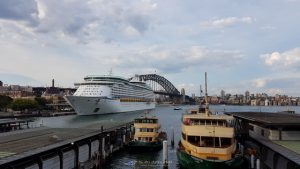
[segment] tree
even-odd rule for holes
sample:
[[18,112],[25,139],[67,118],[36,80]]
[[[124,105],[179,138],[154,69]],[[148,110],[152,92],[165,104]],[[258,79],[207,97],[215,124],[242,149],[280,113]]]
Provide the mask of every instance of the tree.
[[12,103],[13,99],[12,98],[8,96],[4,96],[0,95],[0,110],[3,109],[7,108],[9,104],[10,105]]
[[10,106],[13,110],[18,111],[23,111],[27,109],[28,110],[35,109],[39,106],[38,105],[37,101],[28,99],[15,99],[11,104]]
[[41,109],[45,108],[47,103],[48,103],[46,99],[44,98],[39,97],[35,97],[35,101],[37,102],[39,109]]

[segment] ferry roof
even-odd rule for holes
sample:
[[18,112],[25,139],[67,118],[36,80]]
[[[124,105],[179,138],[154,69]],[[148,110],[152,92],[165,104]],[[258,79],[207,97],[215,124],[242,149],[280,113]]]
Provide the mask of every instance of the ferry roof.
[[143,117],[135,118],[135,120],[141,120],[148,119],[146,120],[151,119],[157,120],[159,118],[155,117],[147,117],[141,116]]
[[227,120],[232,118],[231,116],[225,115],[212,115],[206,116],[205,113],[199,113],[197,114],[184,114],[184,118],[197,119],[203,119],[212,120],[210,119],[219,120]]
[[260,125],[267,127],[300,127],[300,115],[294,114],[281,113],[261,112],[229,112],[224,114],[232,115],[236,118],[248,121],[248,122]]

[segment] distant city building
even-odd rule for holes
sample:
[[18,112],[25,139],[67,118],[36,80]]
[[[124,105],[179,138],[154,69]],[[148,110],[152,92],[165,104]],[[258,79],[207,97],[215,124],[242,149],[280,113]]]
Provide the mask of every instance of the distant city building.
[[54,79],[52,79],[52,83],[51,87],[47,87],[46,90],[42,95],[42,97],[47,97],[45,98],[54,97],[56,96],[57,97],[63,96],[63,92],[61,92],[59,88],[55,87],[55,83]]
[[221,99],[225,99],[225,91],[223,90],[221,90],[220,95],[221,95]]
[[12,98],[28,97],[32,97],[33,95],[33,90],[31,86],[27,86],[13,85],[7,85],[3,86],[3,85],[1,86],[0,84],[0,95],[4,95],[8,96]]
[[185,101],[185,89],[183,88],[181,90],[182,100],[183,104]]
[[3,82],[1,80],[0,82],[0,87],[4,86],[3,85]]
[[266,105],[264,106],[269,106],[270,105],[270,101],[267,99],[266,99],[264,104]]
[[192,95],[192,99],[195,99],[196,98],[194,92]]

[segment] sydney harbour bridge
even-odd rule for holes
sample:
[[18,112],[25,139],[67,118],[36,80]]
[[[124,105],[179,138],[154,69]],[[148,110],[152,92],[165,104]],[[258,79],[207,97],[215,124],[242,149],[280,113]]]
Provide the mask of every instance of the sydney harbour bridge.
[[186,97],[185,101],[190,101],[191,97],[190,99],[187,95],[183,96],[173,84],[168,80],[162,76],[155,74],[145,74],[141,75],[135,75],[135,76],[128,79],[129,80],[136,79],[134,80],[142,81],[148,84],[153,90],[155,94],[163,96],[167,96],[170,100],[174,101],[176,100],[180,102],[180,101],[182,97]]

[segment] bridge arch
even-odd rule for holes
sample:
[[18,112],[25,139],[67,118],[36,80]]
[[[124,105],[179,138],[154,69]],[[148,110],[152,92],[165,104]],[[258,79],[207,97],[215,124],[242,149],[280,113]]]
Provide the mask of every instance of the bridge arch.
[[159,75],[155,74],[147,74],[143,75],[134,75],[136,76],[131,78],[128,80],[132,80],[134,78],[138,78],[139,81],[153,81],[157,83],[163,87],[166,93],[166,94],[173,95],[180,95],[180,93],[176,88],[170,81],[163,77]]

